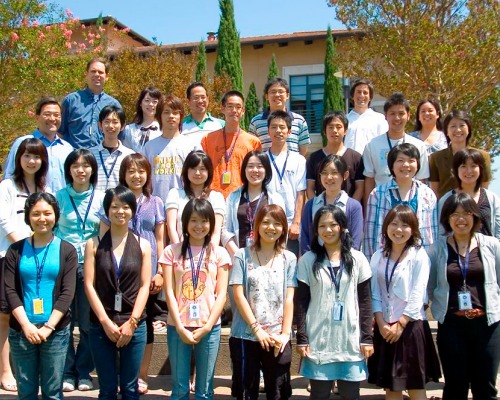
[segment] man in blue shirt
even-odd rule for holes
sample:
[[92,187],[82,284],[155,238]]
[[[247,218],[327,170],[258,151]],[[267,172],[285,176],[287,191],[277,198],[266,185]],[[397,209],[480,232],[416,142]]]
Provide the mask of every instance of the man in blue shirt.
[[101,110],[108,105],[115,105],[121,108],[120,103],[110,95],[104,93],[104,86],[108,78],[109,68],[109,63],[103,58],[96,58],[88,61],[85,74],[87,83],[87,88],[69,94],[64,99],[62,105],[62,121],[59,131],[62,137],[70,143],[74,148],[89,148],[97,145],[101,143],[103,139],[103,135],[98,125],[98,117]]
[[67,142],[56,135],[61,123],[61,107],[55,98],[49,97],[41,99],[36,106],[35,117],[38,127],[33,133],[17,138],[14,142],[8,154],[4,168],[4,179],[11,177],[14,173],[16,153],[22,141],[28,138],[36,138],[41,140],[47,148],[49,164],[49,169],[47,179],[47,186],[53,193],[65,187],[66,183],[64,175],[64,163],[68,154],[73,151],[73,147]]

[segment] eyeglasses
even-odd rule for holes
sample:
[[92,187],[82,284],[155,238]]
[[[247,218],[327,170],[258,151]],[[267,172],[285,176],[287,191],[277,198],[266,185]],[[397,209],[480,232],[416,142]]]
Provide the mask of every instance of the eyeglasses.
[[268,94],[273,96],[277,95],[282,96],[286,94],[287,93],[286,90],[282,89],[280,90],[272,90],[268,92]]
[[461,213],[455,212],[450,215],[450,219],[456,220],[461,218],[465,219],[469,217],[471,217],[474,215],[470,212],[465,212]]
[[340,175],[341,174],[337,171],[321,171],[320,174],[323,177],[327,178],[332,177],[336,177]]

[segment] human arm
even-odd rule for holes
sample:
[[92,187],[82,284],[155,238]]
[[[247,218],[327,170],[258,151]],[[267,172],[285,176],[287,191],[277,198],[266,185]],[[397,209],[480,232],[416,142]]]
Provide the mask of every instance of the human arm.
[[166,225],[169,239],[171,244],[180,243],[180,239],[177,230],[177,218],[178,210],[174,208],[169,208],[166,212],[166,221],[167,219]]
[[146,240],[142,240],[140,243],[142,254],[142,263],[140,273],[140,287],[129,319],[119,327],[120,336],[117,342],[117,347],[119,348],[128,345],[133,336],[135,330],[146,305],[149,296],[149,292],[151,277],[151,244]]
[[368,202],[370,194],[375,187],[375,178],[373,177],[365,177],[364,184],[363,197],[364,195],[364,204],[367,209],[368,206]]
[[312,211],[313,199],[309,199],[306,203],[303,209],[300,227],[300,251],[301,255],[310,250],[311,242]]
[[15,201],[17,194],[16,186],[13,180],[5,179],[0,183],[0,235],[4,235],[11,244],[23,238],[18,232],[18,227],[16,221],[15,214],[17,211]]
[[308,179],[307,182],[307,187],[306,191],[307,199],[311,199],[315,197],[315,181],[313,180]]
[[355,183],[355,188],[353,193],[351,197],[356,200],[363,204],[365,185],[365,180],[356,180]]
[[359,312],[360,334],[360,340],[361,352],[366,359],[372,355],[374,351],[373,346],[373,341],[372,326],[373,318],[371,297],[371,278],[357,284],[357,291]]
[[298,239],[300,231],[300,224],[302,212],[305,200],[305,190],[297,191],[296,201],[295,206],[294,217],[291,224],[290,224],[288,232],[289,232],[289,239],[293,240]]
[[284,351],[286,345],[290,339],[290,335],[291,331],[293,316],[294,295],[295,287],[287,287],[285,296],[283,317],[282,328],[281,334],[277,335],[271,335],[274,341],[275,351],[275,356]]
[[363,250],[363,252],[370,261],[371,257],[377,249],[375,244],[377,232],[376,231],[378,215],[378,211],[379,203],[377,191],[373,190],[370,194],[366,205],[364,223]]
[[308,150],[308,145],[299,145],[299,152],[302,156],[306,157]]
[[[164,246],[164,242],[165,226],[164,221],[155,225],[155,229],[154,230],[155,236],[156,252],[157,256],[163,252]],[[163,287],[163,277],[160,265],[158,263],[157,268],[157,273],[153,277],[150,284],[150,294],[154,295],[160,292]]]
[[410,268],[408,279],[411,279],[412,286],[410,290],[409,297],[405,308],[403,312],[403,317],[407,320],[419,319],[423,307],[427,299],[427,289],[430,272],[430,260],[426,252],[422,247],[416,252],[414,260],[411,260],[411,270]]
[[348,221],[348,226],[349,232],[353,240],[353,245],[354,249],[359,250],[361,246],[364,224],[363,217],[363,213],[361,204],[357,201],[352,198],[348,200],[348,205],[347,209],[349,210]]
[[220,245],[221,241],[221,237],[222,227],[224,219],[224,216],[220,214],[216,213],[215,216],[215,224],[213,233],[211,239],[211,243],[212,243],[214,247]]
[[311,298],[310,286],[299,280],[297,289],[294,294],[294,314],[297,327],[296,337],[297,345],[296,349],[302,358],[308,357],[310,349],[309,346],[309,340],[306,331],[306,320],[307,312]]

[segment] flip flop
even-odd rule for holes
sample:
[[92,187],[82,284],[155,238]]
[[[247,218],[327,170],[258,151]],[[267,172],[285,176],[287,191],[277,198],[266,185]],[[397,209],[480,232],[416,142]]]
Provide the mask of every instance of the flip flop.
[[138,393],[141,395],[143,395],[147,393],[148,391],[148,383],[143,380],[144,379],[139,378],[138,381]]
[[3,388],[3,390],[11,392],[17,392],[17,383],[13,382],[15,383],[8,383],[4,384],[4,383],[1,384],[1,388]]

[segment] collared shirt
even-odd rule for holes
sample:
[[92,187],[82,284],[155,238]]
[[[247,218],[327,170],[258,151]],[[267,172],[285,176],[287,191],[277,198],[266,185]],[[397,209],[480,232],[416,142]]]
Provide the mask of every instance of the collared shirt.
[[[299,146],[305,146],[311,143],[307,122],[302,115],[289,111],[286,112],[292,117],[292,127],[291,132],[287,140],[287,146],[290,151],[299,152]],[[249,127],[248,132],[258,136],[261,142],[263,151],[267,151],[271,146],[271,140],[268,131],[268,118],[271,110],[268,110],[263,113],[261,113],[252,118]]]
[[[363,251],[368,259],[379,249],[383,246],[382,227],[384,219],[387,214],[394,206],[392,198],[397,197],[398,184],[392,177],[388,183],[380,185],[373,189],[369,196],[365,218],[365,226],[363,246]],[[427,250],[438,237],[437,199],[433,191],[427,186],[421,182],[414,179],[413,184],[415,185],[414,196],[417,196],[417,210],[416,215],[419,222],[419,228],[422,239],[422,247]]]
[[380,135],[388,131],[389,127],[384,115],[369,108],[364,113],[359,114],[354,110],[352,110],[348,113],[347,118],[349,123],[347,133],[344,140],[344,145],[348,148],[350,148],[362,154],[366,145],[375,137]]
[[105,191],[109,188],[115,188],[119,183],[119,172],[121,163],[126,156],[135,153],[134,151],[126,147],[119,141],[119,145],[117,149],[110,153],[101,143],[97,146],[90,148],[89,151],[95,156],[98,166],[98,181],[96,187],[95,185],[96,190]]
[[3,179],[12,177],[15,169],[15,159],[17,151],[20,145],[25,139],[34,138],[41,140],[46,147],[48,154],[49,168],[46,185],[52,193],[55,193],[66,186],[66,183],[64,175],[64,163],[67,157],[74,149],[69,143],[56,136],[56,138],[51,143],[37,128],[33,133],[17,138],[12,145],[5,162]]
[[205,118],[200,122],[194,119],[191,114],[190,114],[183,119],[182,124],[181,134],[188,136],[190,139],[195,140],[197,145],[201,145],[201,141],[204,136],[209,133],[224,128],[225,124],[225,121],[218,118],[213,117],[210,113],[207,113]]
[[98,118],[101,111],[106,105],[115,105],[121,108],[120,103],[111,96],[103,92],[99,94],[95,94],[87,88],[71,93],[64,98],[62,105],[62,119],[59,131],[65,140],[67,140],[74,148],[88,148],[97,146],[103,141],[103,135],[98,126]]

